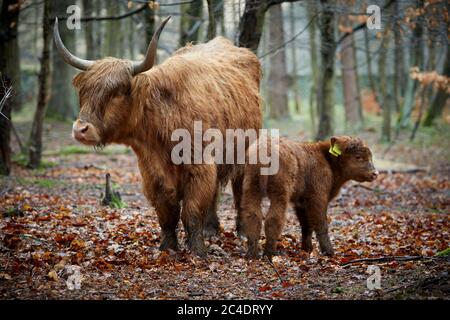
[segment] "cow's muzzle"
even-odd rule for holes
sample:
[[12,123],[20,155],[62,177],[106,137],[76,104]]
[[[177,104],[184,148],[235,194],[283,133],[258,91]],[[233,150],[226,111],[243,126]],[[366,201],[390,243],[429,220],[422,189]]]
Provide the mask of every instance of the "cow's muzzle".
[[72,134],[73,138],[77,140],[77,141],[86,145],[96,145],[100,143],[100,138],[97,129],[90,123],[79,119],[74,122],[72,130]]

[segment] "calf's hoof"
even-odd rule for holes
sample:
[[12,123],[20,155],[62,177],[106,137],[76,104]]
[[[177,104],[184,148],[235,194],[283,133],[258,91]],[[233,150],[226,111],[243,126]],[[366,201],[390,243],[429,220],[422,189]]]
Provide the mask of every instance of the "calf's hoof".
[[258,247],[250,245],[248,248],[245,258],[249,260],[255,260],[260,258],[259,253]]
[[276,247],[268,247],[266,246],[264,250],[264,255],[265,255],[271,259],[274,256],[279,256],[283,255],[283,252],[279,250],[276,249]]
[[334,256],[334,250],[331,248],[325,248],[321,250],[323,255],[331,257]]
[[246,238],[247,236],[244,231],[244,228],[242,226],[238,225],[236,228],[236,233],[239,238],[241,238],[241,240]]

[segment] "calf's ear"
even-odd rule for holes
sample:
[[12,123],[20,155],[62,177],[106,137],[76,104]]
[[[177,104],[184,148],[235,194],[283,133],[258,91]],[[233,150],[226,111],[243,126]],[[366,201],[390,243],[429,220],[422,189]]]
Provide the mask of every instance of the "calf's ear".
[[337,137],[333,136],[332,138],[331,136],[330,143],[331,141],[331,146],[332,146],[336,143],[337,139]]
[[342,153],[341,148],[338,143],[337,144],[338,138],[334,136],[330,138],[330,146],[329,153],[335,156],[335,157],[339,157]]

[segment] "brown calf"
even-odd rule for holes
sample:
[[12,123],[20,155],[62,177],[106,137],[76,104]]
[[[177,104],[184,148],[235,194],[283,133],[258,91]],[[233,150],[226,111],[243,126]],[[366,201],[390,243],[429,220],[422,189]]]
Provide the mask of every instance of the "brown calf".
[[[265,220],[265,233],[266,237],[265,254],[269,256],[276,254],[276,244],[286,220],[286,211],[290,202],[293,206],[302,228],[302,249],[308,252],[312,251],[312,231],[316,233],[322,253],[326,255],[333,255],[333,249],[328,236],[327,209],[328,204],[338,193],[343,184],[349,180],[355,180],[361,182],[375,180],[378,174],[373,165],[371,151],[361,139],[345,136],[333,137],[328,141],[313,143],[299,143],[281,138],[279,145],[279,170],[275,175],[262,176],[260,172],[261,164],[248,164],[245,169],[242,202],[242,222],[243,230],[248,239],[248,248],[247,257],[253,258],[258,256],[258,241],[260,237],[262,224],[261,201],[265,194],[270,200],[270,207]],[[256,152],[252,145],[248,152]]]

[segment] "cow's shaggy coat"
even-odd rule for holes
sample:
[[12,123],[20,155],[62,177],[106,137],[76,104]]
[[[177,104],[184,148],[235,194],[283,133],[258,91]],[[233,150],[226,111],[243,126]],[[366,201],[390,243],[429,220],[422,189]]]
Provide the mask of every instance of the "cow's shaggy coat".
[[217,128],[225,135],[225,129],[261,129],[261,100],[259,92],[261,73],[259,60],[250,50],[234,46],[232,42],[222,37],[218,37],[205,44],[189,45],[180,49],[160,65],[133,76],[131,61],[107,57],[97,61],[88,70],[80,73],[75,77],[73,83],[79,94],[81,108],[76,126],[88,124],[81,131],[83,135],[79,140],[84,143],[105,145],[111,143],[118,143],[131,146],[137,156],[145,195],[155,208],[161,228],[161,249],[177,249],[176,229],[180,216],[186,232],[188,247],[201,257],[206,254],[202,230],[204,226],[210,234],[218,229],[218,221],[214,211],[214,206],[219,186],[225,184],[231,177],[236,207],[239,212],[242,183],[243,166],[235,165],[201,164],[188,164],[174,165],[171,159],[171,151],[176,142],[170,141],[173,130],[185,128],[193,135],[194,121],[202,121],[203,132],[209,128]]

